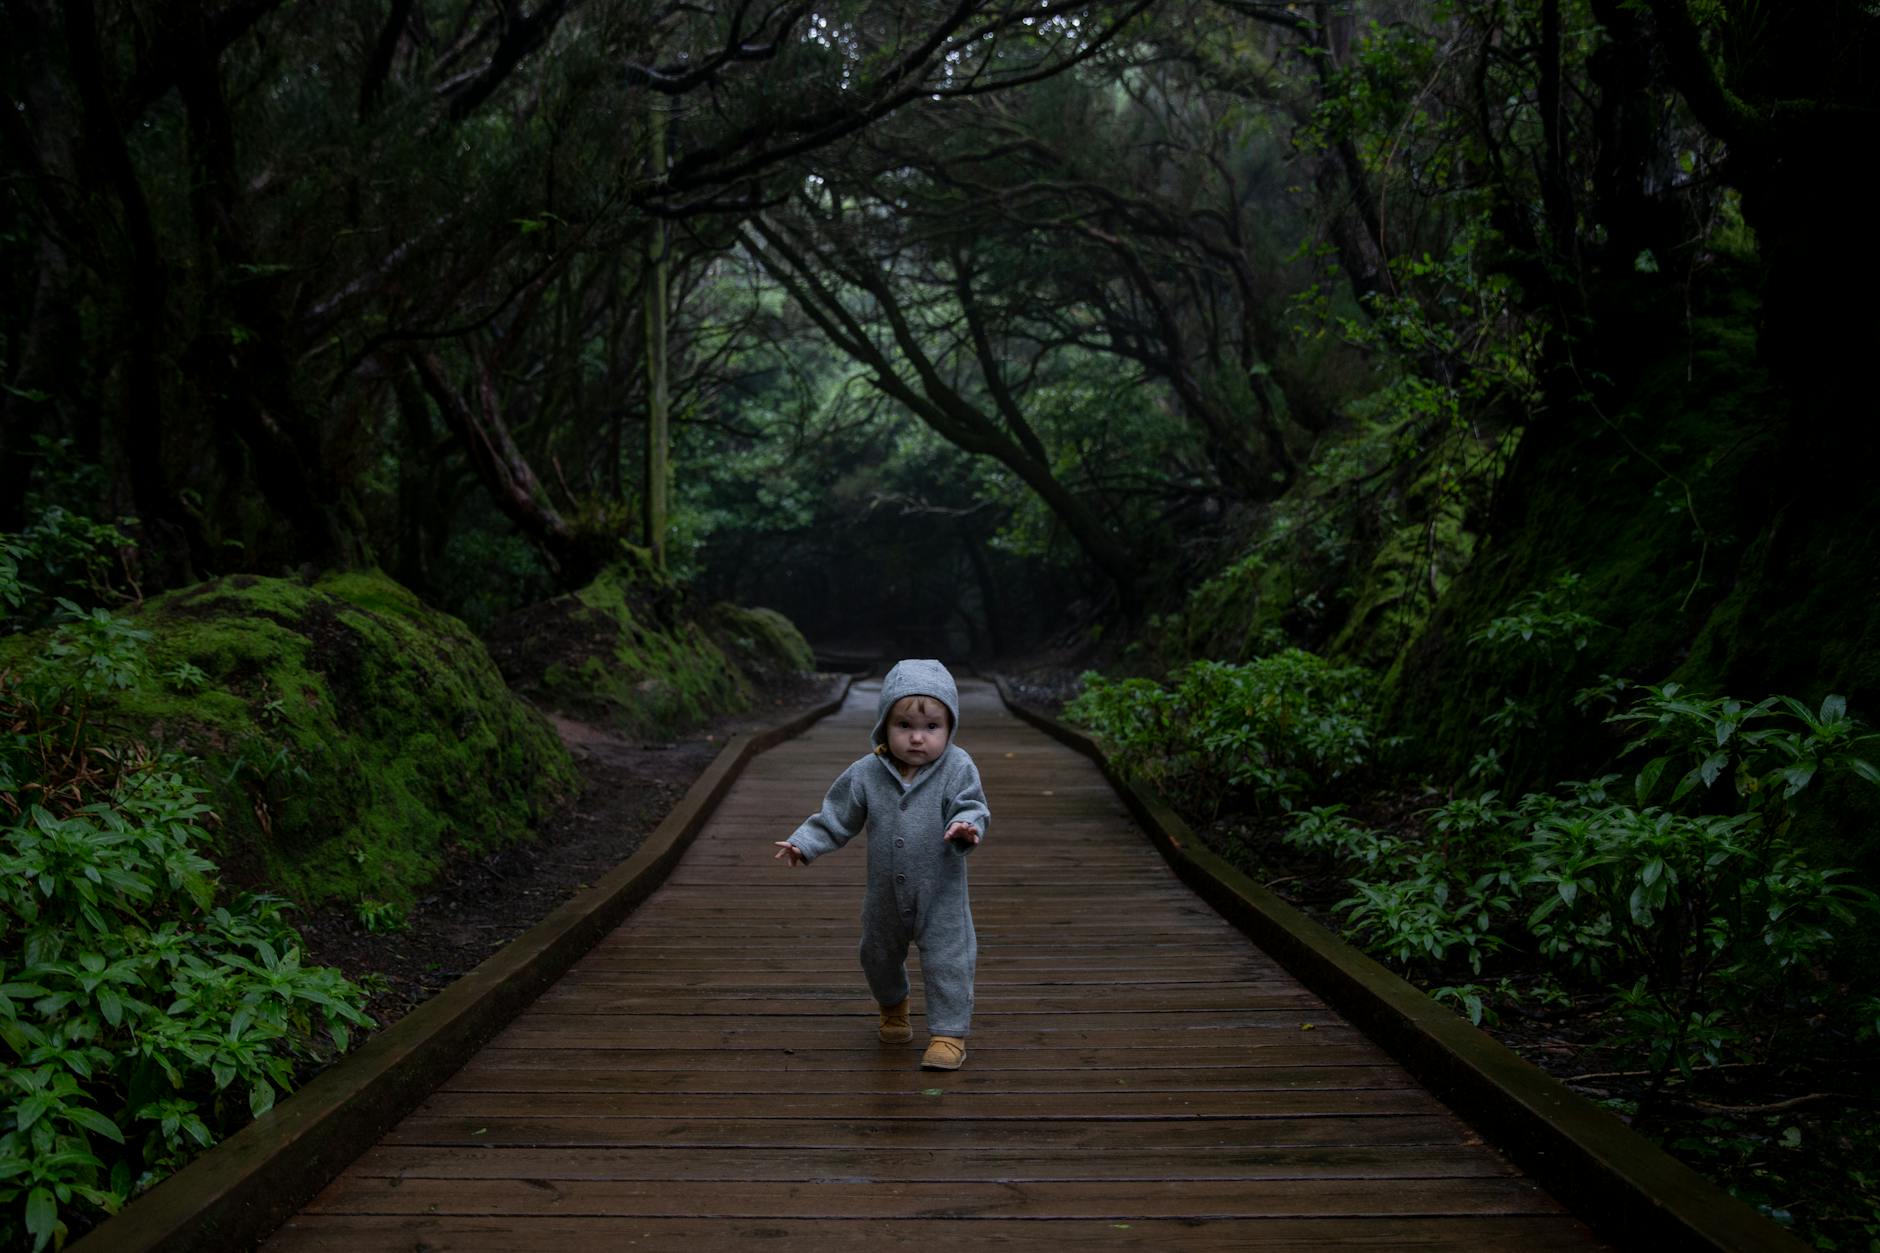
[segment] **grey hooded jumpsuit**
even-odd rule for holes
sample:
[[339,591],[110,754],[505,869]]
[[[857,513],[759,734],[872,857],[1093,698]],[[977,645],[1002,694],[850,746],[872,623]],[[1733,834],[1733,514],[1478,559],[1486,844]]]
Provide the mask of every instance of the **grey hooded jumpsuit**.
[[883,683],[871,742],[885,746],[887,713],[902,696],[923,695],[941,700],[952,717],[947,750],[905,783],[884,750],[855,761],[830,787],[819,812],[803,822],[789,839],[807,861],[840,847],[865,827],[868,832],[868,871],[859,957],[872,993],[882,1006],[897,1005],[910,994],[905,955],[911,942],[919,947],[924,976],[927,1026],[930,1033],[964,1038],[970,1029],[977,939],[968,901],[966,859],[972,846],[942,838],[952,821],[968,822],[986,836],[989,813],[976,765],[957,742],[960,721],[957,688],[948,670],[936,660],[904,660],[893,666]]

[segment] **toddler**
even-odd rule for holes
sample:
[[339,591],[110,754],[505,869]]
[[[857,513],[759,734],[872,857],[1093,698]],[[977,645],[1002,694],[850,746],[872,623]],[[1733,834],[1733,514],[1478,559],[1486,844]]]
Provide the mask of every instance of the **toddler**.
[[868,831],[867,885],[863,909],[860,961],[880,1011],[879,1039],[890,1044],[912,1040],[908,1014],[909,982],[905,962],[910,942],[920,948],[928,1023],[931,1039],[921,1063],[925,1069],[956,1070],[963,1064],[973,1002],[976,938],[969,906],[965,858],[986,834],[989,812],[974,761],[950,739],[958,725],[958,689],[946,668],[935,660],[903,660],[885,678],[872,737],[873,753],[851,764],[829,789],[819,812],[803,822],[787,841],[777,841],[777,858],[798,866],[841,846],[865,827]]

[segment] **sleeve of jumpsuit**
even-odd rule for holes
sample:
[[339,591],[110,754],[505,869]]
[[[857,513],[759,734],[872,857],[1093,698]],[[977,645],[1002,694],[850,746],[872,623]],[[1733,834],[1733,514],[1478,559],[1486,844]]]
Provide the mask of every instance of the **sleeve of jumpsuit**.
[[[962,753],[963,772],[945,801],[943,815],[947,828],[955,822],[966,822],[976,828],[982,842],[988,834],[989,809],[976,765]],[[976,845],[955,843],[962,853],[970,853]]]
[[866,796],[855,766],[851,766],[831,785],[818,812],[804,821],[789,838],[788,842],[796,847],[807,862],[841,847],[862,830],[867,818]]

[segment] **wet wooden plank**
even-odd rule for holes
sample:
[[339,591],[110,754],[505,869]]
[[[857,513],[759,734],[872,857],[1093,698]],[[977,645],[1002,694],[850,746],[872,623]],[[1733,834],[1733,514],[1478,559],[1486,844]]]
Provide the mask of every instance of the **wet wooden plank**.
[[[741,1245],[838,1250],[923,1245],[1196,1249],[1340,1245],[1485,1249],[1588,1248],[1593,1237],[1381,1053],[1178,882],[1089,762],[1010,718],[986,684],[963,685],[965,744],[978,759],[995,812],[990,837],[970,863],[981,958],[967,1068],[949,1075],[918,1071],[919,1045],[881,1046],[855,955],[866,852],[859,843],[792,872],[769,853],[859,750],[873,719],[874,688],[859,685],[842,713],[752,763],[664,887],[268,1243],[267,1249],[546,1249]],[[911,961],[916,1032],[923,1028],[918,952]]]
[[1471,1145],[1491,1157],[1476,1138],[1451,1116],[1287,1117],[1208,1120],[1006,1120],[952,1119],[904,1120],[867,1118],[863,1120],[734,1118],[643,1119],[572,1116],[511,1118],[411,1115],[380,1142],[389,1145],[433,1145],[563,1147],[914,1147],[934,1150],[1039,1147],[1124,1152],[1143,1150],[1408,1145]]
[[[938,1076],[908,1071],[905,1066],[868,1070],[823,1067],[780,1071],[747,1067],[734,1070],[643,1070],[627,1065],[587,1070],[562,1067],[522,1070],[484,1064],[480,1059],[461,1070],[440,1090],[456,1092],[561,1093],[577,1092],[718,1094],[737,1093],[760,1097],[781,1093],[924,1093]],[[1061,1068],[1046,1070],[995,1070],[979,1067],[945,1076],[944,1091],[964,1093],[1039,1094],[1142,1092],[1189,1093],[1408,1087],[1411,1082],[1397,1066],[1240,1067],[1166,1069]]]
[[1530,1181],[1516,1177],[1423,1178],[1395,1180],[1386,1189],[1374,1181],[1331,1178],[1268,1180],[1183,1180],[1178,1188],[1163,1180],[1043,1181],[747,1181],[648,1179],[480,1179],[472,1187],[457,1179],[365,1177],[350,1171],[326,1189],[302,1212],[336,1214],[563,1215],[666,1217],[880,1219],[913,1217],[971,1219],[1092,1219],[1345,1217],[1558,1214],[1561,1207]]
[[[1040,1071],[1070,1074],[1103,1071],[1130,1073],[1171,1071],[1215,1067],[1394,1065],[1383,1051],[1363,1037],[1310,1041],[1286,1037],[1276,1040],[1172,1048],[1162,1047],[1128,1048],[1094,1047],[1012,1048],[982,1042],[974,1044],[972,1073],[1028,1075]],[[718,1070],[767,1075],[816,1070],[862,1075],[887,1074],[904,1078],[924,1076],[907,1068],[907,1057],[872,1044],[862,1047],[826,1047],[786,1053],[764,1046],[762,1062],[752,1059],[752,1049],[730,1047],[711,1050],[565,1046],[513,1047],[492,1042],[470,1064],[482,1068],[627,1071]]]
[[937,1074],[933,1087],[917,1091],[717,1093],[613,1092],[601,1091],[515,1092],[445,1088],[421,1104],[417,1114],[442,1118],[609,1118],[666,1120],[719,1118],[935,1120],[939,1121],[1060,1119],[1101,1121],[1341,1116],[1362,1120],[1389,1115],[1440,1113],[1440,1103],[1419,1087],[1361,1088],[1237,1089],[1206,1092],[1118,1090],[1096,1097],[1091,1093],[1001,1093],[949,1088]]
[[[977,992],[975,1000],[977,1018],[1047,1016],[1056,1020],[1073,1011],[1084,1012],[1098,995],[1105,1014],[1130,1014],[1216,1012],[1226,1013],[1323,1009],[1323,1003],[1300,990],[1255,992],[1224,985],[1225,991],[1200,988],[1192,990],[1107,988],[1096,994],[1089,991],[1015,991],[1002,995]],[[799,1016],[805,1014],[839,1015],[852,1023],[858,1018],[853,990],[804,990],[792,995],[695,995],[683,989],[624,990],[575,986],[556,987],[536,1001],[544,1011],[577,1014],[640,1014],[682,1012],[690,1016]],[[872,1004],[864,1028],[873,1030]]]
[[[686,1018],[682,1016],[544,1015],[526,1017],[497,1036],[493,1042],[502,1047],[590,1048],[620,1046],[660,1049],[681,1048],[736,1048],[783,1052],[839,1046],[847,1041],[831,1038],[831,1030],[844,1030],[841,1020],[803,1016],[760,1022]],[[1289,1038],[1308,1025],[1323,1038],[1355,1039],[1359,1033],[1326,1013],[1306,1021],[1259,1023],[1246,1020],[1213,1024],[1175,1021],[1104,1026],[1089,1016],[1083,1023],[1046,1030],[1027,1028],[1014,1019],[997,1025],[976,1018],[975,1039],[997,1027],[997,1038],[1005,1047],[1062,1049],[1092,1047],[1180,1051],[1197,1042],[1217,1043],[1228,1036],[1241,1043],[1247,1036],[1265,1034]],[[906,1056],[906,1064],[912,1068],[919,1053]]]
[[947,1221],[904,1217],[892,1221],[733,1220],[545,1217],[519,1223],[509,1218],[413,1216],[338,1216],[306,1214],[293,1219],[266,1247],[286,1253],[407,1253],[418,1248],[430,1253],[561,1253],[592,1249],[758,1248],[786,1253],[870,1253],[893,1249],[994,1248],[1104,1249],[1120,1253],[1157,1253],[1174,1248],[1195,1253],[1245,1253],[1250,1249],[1406,1248],[1454,1253],[1539,1253],[1600,1247],[1584,1229],[1551,1216],[1521,1217],[1208,1220],[1058,1220],[1047,1226],[1028,1220]]
[[882,1181],[994,1180],[1001,1181],[1152,1179],[1173,1182],[1196,1179],[1233,1180],[1466,1178],[1507,1176],[1516,1173],[1507,1163],[1468,1146],[1417,1145],[1308,1148],[1206,1148],[1200,1151],[1142,1148],[1121,1152],[1031,1146],[1021,1149],[792,1148],[786,1151],[683,1147],[546,1149],[525,1147],[379,1146],[358,1160],[354,1173],[362,1177],[460,1179],[620,1179],[758,1181],[803,1181],[859,1179]]

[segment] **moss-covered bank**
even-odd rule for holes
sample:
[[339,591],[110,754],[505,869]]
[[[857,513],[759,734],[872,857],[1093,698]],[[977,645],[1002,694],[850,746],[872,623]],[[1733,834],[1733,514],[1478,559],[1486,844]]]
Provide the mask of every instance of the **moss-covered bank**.
[[151,675],[136,688],[104,697],[105,714],[132,734],[201,758],[200,775],[221,818],[216,860],[236,879],[259,882],[308,905],[331,898],[406,901],[452,851],[483,851],[525,838],[540,815],[573,790],[575,773],[564,749],[544,720],[508,690],[480,641],[460,621],[427,608],[410,592],[378,572],[331,574],[315,582],[231,575],[151,599],[134,622],[153,635],[146,648]]
[[[682,587],[651,564],[642,551],[628,548],[621,559],[580,590],[540,603],[496,623],[488,634],[490,652],[513,688],[542,706],[606,725],[630,736],[662,740],[720,714],[744,711],[752,699],[751,683],[706,627],[690,615]],[[774,656],[783,633],[772,628],[761,637],[747,636],[751,655]]]
[[[1774,694],[1793,695],[1813,708],[1830,692],[1848,698],[1850,713],[1880,723],[1880,497],[1862,484],[1870,468],[1827,451],[1844,414],[1813,412],[1776,384],[1758,356],[1758,303],[1746,277],[1732,284],[1719,277],[1687,314],[1677,292],[1638,285],[1600,324],[1607,360],[1624,363],[1603,391],[1530,431],[1498,494],[1502,504],[1490,535],[1396,675],[1396,721],[1439,774],[1455,776],[1484,744],[1483,715],[1510,698],[1527,706],[1531,720],[1505,759],[1510,789],[1607,768],[1621,739],[1600,721],[1608,706],[1575,707],[1574,693],[1613,677],[1652,684],[1674,679],[1691,691],[1755,701]],[[1545,613],[1581,612],[1596,622],[1581,649],[1494,649],[1479,638],[1484,625],[1524,603]],[[1824,804],[1810,837],[1833,862],[1880,874],[1880,847],[1853,796],[1847,805]],[[1566,575],[1578,576],[1569,596],[1547,591]]]
[[712,607],[708,619],[711,632],[727,656],[752,679],[768,680],[816,668],[813,651],[801,633],[785,615],[773,609],[757,607],[747,608],[721,601]]
[[[1739,578],[1746,546],[1766,524],[1771,507],[1767,460],[1777,432],[1779,399],[1757,364],[1751,307],[1729,302],[1694,316],[1687,334],[1653,355],[1629,354],[1634,371],[1612,380],[1606,401],[1555,415],[1529,432],[1499,494],[1503,505],[1488,538],[1396,675],[1400,723],[1415,730],[1439,769],[1455,769],[1480,747],[1482,716],[1509,698],[1532,705],[1536,721],[1526,757],[1508,762],[1521,784],[1583,771],[1605,761],[1614,745],[1573,709],[1573,693],[1607,674],[1654,682],[1674,677],[1712,692],[1735,682],[1738,696],[1765,696],[1777,674],[1725,673],[1690,652],[1716,605]],[[1596,620],[1583,648],[1544,656],[1537,650],[1487,648],[1475,637],[1489,621],[1536,594],[1543,613],[1577,612]],[[1647,304],[1635,310],[1640,322],[1668,321],[1682,310]],[[1812,665],[1790,669],[1788,679],[1802,687],[1815,682]],[[1570,597],[1546,593],[1562,575],[1578,578]]]
[[1233,559],[1185,593],[1178,608],[1152,617],[1130,659],[1159,674],[1193,660],[1250,661],[1289,646],[1304,646],[1333,659],[1385,672],[1401,657],[1429,621],[1436,605],[1472,557],[1486,483],[1515,439],[1493,435],[1445,436],[1433,453],[1397,464],[1403,446],[1427,419],[1393,406],[1387,393],[1366,401],[1350,430],[1326,437],[1300,481],[1288,496],[1252,511]]

